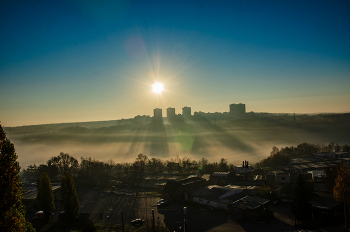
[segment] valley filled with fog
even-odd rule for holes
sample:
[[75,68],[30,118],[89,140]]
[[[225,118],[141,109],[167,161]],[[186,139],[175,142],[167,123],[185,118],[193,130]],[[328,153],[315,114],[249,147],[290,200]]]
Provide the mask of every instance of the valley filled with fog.
[[204,157],[212,162],[219,162],[221,158],[225,158],[230,163],[239,166],[244,159],[253,164],[270,155],[271,148],[275,146],[279,147],[294,146],[304,142],[323,145],[332,142],[340,144],[348,144],[350,140],[349,127],[347,122],[348,114],[343,114],[340,120],[328,119],[336,116],[317,117],[315,116],[307,118],[310,120],[289,121],[285,118],[271,116],[263,118],[231,121],[218,121],[214,120],[179,122],[155,122],[151,120],[136,121],[134,119],[100,122],[36,125],[32,126],[12,127],[5,128],[8,138],[14,143],[21,167],[25,168],[31,164],[40,164],[57,155],[61,152],[67,153],[79,160],[82,157],[91,157],[101,161],[113,160],[118,163],[133,162],[138,154],[142,153],[150,158],[159,158],[167,160],[185,156],[193,160],[198,160]]

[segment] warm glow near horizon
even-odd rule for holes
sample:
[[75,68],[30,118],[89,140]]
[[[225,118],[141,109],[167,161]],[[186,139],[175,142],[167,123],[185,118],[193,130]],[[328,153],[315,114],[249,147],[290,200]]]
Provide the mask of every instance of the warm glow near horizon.
[[153,85],[152,86],[154,94],[155,93],[156,93],[160,94],[164,89],[163,84],[157,82]]

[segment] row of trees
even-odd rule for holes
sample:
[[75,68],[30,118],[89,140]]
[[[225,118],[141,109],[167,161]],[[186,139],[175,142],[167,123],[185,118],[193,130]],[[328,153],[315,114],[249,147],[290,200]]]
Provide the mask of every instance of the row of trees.
[[61,152],[58,156],[50,158],[45,164],[37,165],[30,165],[22,171],[22,178],[34,183],[40,174],[45,172],[50,180],[53,182],[59,182],[60,178],[68,171],[72,173],[76,182],[83,186],[90,187],[98,185],[104,186],[108,184],[109,180],[113,179],[125,182],[129,182],[137,180],[140,181],[147,175],[155,175],[162,174],[165,172],[172,172],[182,174],[187,174],[198,173],[202,174],[207,173],[211,173],[214,171],[220,171],[233,170],[234,168],[233,164],[228,164],[227,159],[221,158],[219,162],[214,162],[210,163],[207,159],[203,158],[198,161],[185,157],[181,158],[177,157],[169,160],[163,160],[159,158],[150,158],[143,154],[138,154],[133,163],[116,163],[111,160],[105,162],[99,161],[90,157],[86,158],[81,158],[80,162],[75,158],[65,153]]
[[256,163],[256,168],[264,167],[272,165],[284,163],[288,163],[292,158],[305,157],[310,157],[314,154],[318,153],[339,152],[341,151],[346,152],[350,152],[350,147],[346,144],[342,146],[336,143],[331,142],[327,145],[321,144],[315,144],[303,143],[296,146],[285,147],[285,148],[281,147],[280,149],[275,146],[273,146],[269,156],[261,161]]

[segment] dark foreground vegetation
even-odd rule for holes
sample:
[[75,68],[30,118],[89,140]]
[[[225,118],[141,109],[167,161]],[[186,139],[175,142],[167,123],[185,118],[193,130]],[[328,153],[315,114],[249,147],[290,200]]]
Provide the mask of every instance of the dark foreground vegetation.
[[22,202],[22,198],[24,194],[22,187],[22,183],[20,177],[19,178],[20,167],[17,161],[17,157],[14,146],[6,137],[6,135],[0,123],[0,231],[35,231],[31,224],[25,220],[25,215],[26,211],[25,207]]

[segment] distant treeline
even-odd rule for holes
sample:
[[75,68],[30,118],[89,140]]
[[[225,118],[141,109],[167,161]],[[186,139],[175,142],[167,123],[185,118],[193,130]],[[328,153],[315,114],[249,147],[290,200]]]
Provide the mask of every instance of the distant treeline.
[[266,167],[277,164],[287,163],[293,158],[306,157],[310,157],[314,154],[321,153],[340,152],[341,151],[346,152],[350,152],[350,146],[346,144],[342,146],[336,143],[331,142],[327,145],[321,144],[313,144],[303,143],[296,146],[292,146],[278,149],[276,146],[273,146],[271,153],[270,151],[270,156],[256,163],[255,167],[257,168]]
[[[198,112],[190,118],[191,123],[204,123],[215,124],[220,122],[222,126],[226,127],[245,126],[254,127],[271,126],[271,125],[284,127],[292,126],[315,127],[324,126],[350,126],[350,113],[336,114],[319,114],[315,115],[301,114],[284,114],[256,113],[252,112],[246,113],[244,118],[240,119],[234,119],[230,117],[228,113],[208,113]],[[27,134],[44,133],[73,133],[77,134],[96,133],[114,133],[129,130],[134,130],[140,127],[145,127],[149,130],[163,129],[162,128],[157,121],[157,126],[154,126],[154,122],[150,116],[137,116],[133,118],[109,121],[83,122],[36,125],[13,127],[5,127],[6,132],[12,134],[19,134],[23,135]],[[178,116],[172,119],[164,117],[163,120],[164,124],[174,125],[179,124],[186,124],[182,117]]]
[[107,161],[108,162],[99,161],[90,157],[86,159],[82,157],[80,162],[75,158],[62,152],[58,156],[50,158],[45,164],[35,165],[37,164],[30,165],[21,172],[21,176],[24,181],[31,182],[36,182],[41,173],[46,172],[52,182],[58,182],[65,172],[69,171],[73,174],[75,181],[78,185],[87,187],[102,186],[108,185],[110,181],[125,183],[137,183],[141,181],[147,176],[159,176],[167,174],[177,174],[182,175],[211,173],[215,171],[225,171],[234,169],[234,164],[228,164],[226,159],[222,158],[219,162],[214,162],[210,163],[207,159],[203,158],[197,161],[186,157],[180,158],[179,157],[168,160],[164,160],[157,158],[149,158],[145,155],[141,154],[138,155],[133,163],[116,163],[111,160]]

